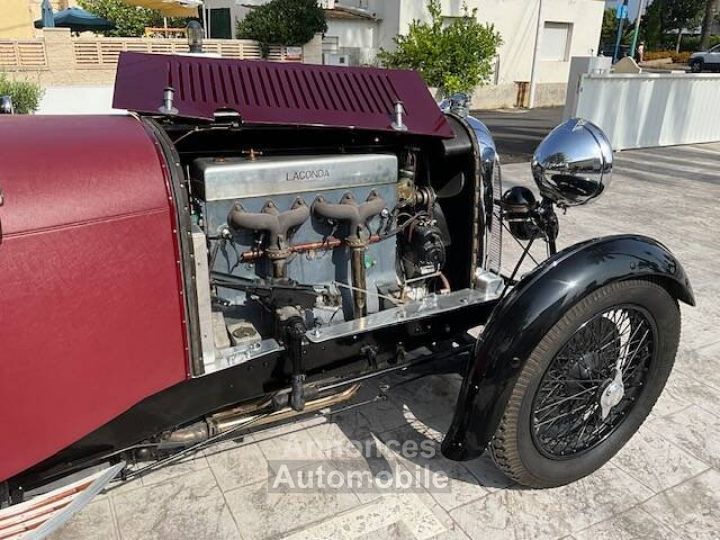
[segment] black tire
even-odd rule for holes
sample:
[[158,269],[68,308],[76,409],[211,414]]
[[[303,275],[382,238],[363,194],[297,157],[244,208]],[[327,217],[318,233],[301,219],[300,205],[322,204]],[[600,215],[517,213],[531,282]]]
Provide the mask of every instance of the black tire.
[[701,60],[696,60],[690,64],[690,69],[692,73],[701,73],[703,70],[704,66],[704,62]]
[[[500,425],[489,447],[494,462],[508,476],[522,485],[540,488],[553,487],[573,482],[597,470],[617,453],[642,424],[661,393],[673,366],[680,336],[680,314],[677,302],[662,286],[649,281],[635,280],[609,284],[586,297],[571,308],[538,343],[520,374],[511,396]],[[646,357],[640,383],[631,387],[634,394],[619,404],[617,415],[608,414],[608,432],[602,440],[580,452],[559,456],[548,455],[537,435],[538,424],[538,412],[533,411],[541,382],[551,364],[566,366],[569,374],[572,363],[581,364],[588,360],[568,360],[559,356],[558,364],[553,362],[572,337],[590,320],[602,320],[611,309],[627,309],[643,313],[654,333],[654,345],[645,344],[643,350]],[[595,351],[592,358],[600,358],[606,356]],[[592,420],[603,424],[606,418]],[[584,415],[580,421],[587,421]],[[568,433],[567,440],[573,439]],[[610,424],[617,422],[611,429]]]

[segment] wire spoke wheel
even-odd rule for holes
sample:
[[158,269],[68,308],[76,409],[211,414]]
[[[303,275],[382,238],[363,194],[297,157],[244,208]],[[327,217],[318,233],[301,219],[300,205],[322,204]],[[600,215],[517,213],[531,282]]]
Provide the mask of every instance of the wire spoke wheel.
[[533,441],[542,454],[553,459],[565,459],[579,455],[595,447],[607,438],[629,413],[642,390],[655,355],[657,330],[652,318],[640,306],[623,305],[615,306],[595,316],[578,328],[553,358],[539,384],[532,407],[531,430]]
[[588,294],[565,312],[537,341],[521,369],[501,421],[489,446],[492,458],[500,469],[519,484],[535,487],[552,487],[567,484],[594,472],[614,456],[640,427],[660,395],[672,369],[679,342],[681,323],[678,302],[661,284],[643,280],[628,280],[608,284]]

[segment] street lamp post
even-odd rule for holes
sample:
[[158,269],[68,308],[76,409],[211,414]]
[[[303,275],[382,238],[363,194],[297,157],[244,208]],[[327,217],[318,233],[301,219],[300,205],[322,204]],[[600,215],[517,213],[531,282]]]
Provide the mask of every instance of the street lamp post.
[[532,62],[530,86],[528,109],[531,109],[535,107],[537,87],[537,82],[539,75],[539,67],[542,43],[542,35],[544,27],[543,12],[543,0],[538,0],[538,13],[534,52]]
[[635,57],[635,55],[639,34],[641,19],[644,12],[645,6],[648,0],[640,0],[639,5],[638,11],[635,23],[635,28],[630,53],[631,57]]
[[613,63],[618,62],[620,43],[621,45],[622,33],[624,26],[624,22],[627,15],[627,10],[628,0],[623,0],[622,4],[618,3],[618,28],[616,40],[613,57]]

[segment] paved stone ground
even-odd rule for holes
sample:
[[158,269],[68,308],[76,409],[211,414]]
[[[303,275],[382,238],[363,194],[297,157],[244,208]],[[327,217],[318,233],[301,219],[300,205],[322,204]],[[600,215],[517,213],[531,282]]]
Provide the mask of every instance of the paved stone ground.
[[[692,279],[699,304],[697,308],[683,308],[684,327],[680,352],[669,384],[647,422],[623,450],[597,473],[569,486],[548,490],[526,490],[507,481],[486,457],[462,464],[435,457],[402,457],[386,445],[393,441],[415,440],[435,447],[448,423],[459,385],[458,377],[436,376],[414,381],[397,375],[384,383],[406,382],[389,399],[334,415],[331,419],[315,418],[209,449],[201,456],[160,471],[101,496],[55,535],[55,539],[136,538],[208,539],[225,538],[255,539],[285,537],[296,539],[341,538],[447,539],[536,538],[720,538],[720,319],[720,281],[718,235],[720,228],[720,144],[626,152],[618,155],[615,180],[609,194],[591,206],[572,210],[562,218],[561,246],[596,235],[635,231],[658,237],[678,255]],[[420,466],[449,477],[450,492],[427,490],[394,492],[317,490],[311,493],[268,492],[268,460],[305,460],[307,469],[321,463],[329,469],[412,470]],[[348,439],[370,443],[380,452],[372,459],[359,458],[346,449]],[[526,183],[530,177],[526,164],[514,164],[505,168],[505,178]],[[377,386],[363,389],[359,400],[375,397]]]
[[529,162],[535,149],[548,132],[561,123],[564,107],[548,107],[528,110],[522,109],[480,110],[471,112],[474,116],[484,122],[493,136],[503,164]]

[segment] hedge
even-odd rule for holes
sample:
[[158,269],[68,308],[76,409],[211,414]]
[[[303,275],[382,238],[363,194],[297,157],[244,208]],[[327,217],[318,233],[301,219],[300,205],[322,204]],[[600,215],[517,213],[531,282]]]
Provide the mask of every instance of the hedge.
[[692,53],[686,51],[678,53],[673,50],[661,50],[657,51],[649,51],[644,54],[643,61],[649,61],[668,58],[672,59],[672,62],[676,64],[685,64],[689,62],[690,56]]
[[0,96],[4,96],[9,95],[12,99],[15,113],[20,114],[26,114],[34,112],[38,109],[40,101],[44,92],[38,84],[27,81],[16,81],[10,80],[6,74],[0,72]]

